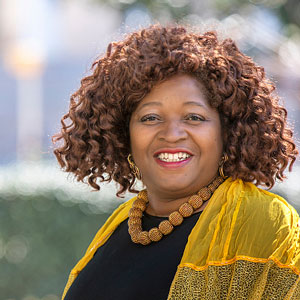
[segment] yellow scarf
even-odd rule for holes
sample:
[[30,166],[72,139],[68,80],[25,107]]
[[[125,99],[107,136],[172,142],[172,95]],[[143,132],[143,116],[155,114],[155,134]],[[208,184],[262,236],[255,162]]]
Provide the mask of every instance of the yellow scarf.
[[[233,180],[229,177],[214,193],[208,204],[190,234],[180,263],[178,267],[169,292],[168,300],[194,300],[198,299],[213,300],[265,299],[292,300],[300,299],[300,256],[299,217],[296,211],[282,198],[274,194],[258,188],[251,183],[246,183],[241,180]],[[104,244],[119,224],[127,218],[129,210],[136,196],[116,209],[96,235],[84,256],[71,271],[62,299],[79,273],[93,257],[97,249]]]

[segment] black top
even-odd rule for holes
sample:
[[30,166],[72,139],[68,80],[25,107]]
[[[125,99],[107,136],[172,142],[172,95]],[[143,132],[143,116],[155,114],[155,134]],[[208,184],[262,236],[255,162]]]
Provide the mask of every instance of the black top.
[[[120,224],[105,244],[98,249],[94,256],[80,273],[71,286],[64,300],[110,300],[127,299],[160,300],[167,299],[170,287],[178,266],[181,260],[188,237],[199,217],[201,212],[184,219],[183,223],[174,229],[172,233],[164,237],[158,242],[153,242],[146,246],[133,243],[130,238],[128,231],[127,219]],[[163,220],[168,218],[151,216],[145,213],[143,217],[143,229],[148,230],[157,226]]]

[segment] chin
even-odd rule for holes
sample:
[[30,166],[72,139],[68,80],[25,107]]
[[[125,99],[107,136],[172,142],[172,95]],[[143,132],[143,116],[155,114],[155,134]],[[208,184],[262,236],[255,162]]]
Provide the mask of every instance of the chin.
[[167,185],[160,185],[162,184],[157,185],[157,189],[159,187],[160,190],[162,191],[174,193],[178,192],[185,191],[185,190],[190,191],[191,187],[192,184],[186,184],[181,181],[179,182],[168,183]]

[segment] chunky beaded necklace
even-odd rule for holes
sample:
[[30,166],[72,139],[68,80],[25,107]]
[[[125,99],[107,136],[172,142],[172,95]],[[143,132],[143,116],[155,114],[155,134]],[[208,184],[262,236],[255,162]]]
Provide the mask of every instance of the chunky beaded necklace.
[[146,209],[148,201],[147,192],[146,190],[142,190],[138,195],[136,200],[133,203],[132,207],[129,212],[128,226],[128,230],[132,241],[139,244],[146,245],[150,244],[152,241],[156,242],[162,239],[163,236],[169,234],[174,230],[174,226],[178,226],[182,223],[185,218],[190,216],[203,205],[204,201],[209,200],[213,193],[224,180],[222,177],[218,176],[211,183],[205,187],[201,188],[197,194],[191,196],[188,201],[184,203],[179,207],[178,211],[174,211],[169,215],[168,220],[164,220],[160,222],[159,226],[153,228],[148,231],[143,231],[142,226],[142,219],[143,213]]

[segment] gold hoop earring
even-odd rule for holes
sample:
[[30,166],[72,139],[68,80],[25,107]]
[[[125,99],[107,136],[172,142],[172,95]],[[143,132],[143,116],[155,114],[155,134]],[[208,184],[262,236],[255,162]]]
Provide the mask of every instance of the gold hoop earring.
[[227,153],[224,153],[221,159],[219,166],[219,173],[223,179],[226,179],[227,177],[224,173],[224,168],[223,170],[225,162],[228,161],[229,158],[228,157]]
[[127,158],[130,168],[132,171],[135,177],[139,180],[141,180],[142,176],[141,177],[141,173],[139,169],[134,162],[131,154],[129,154]]

